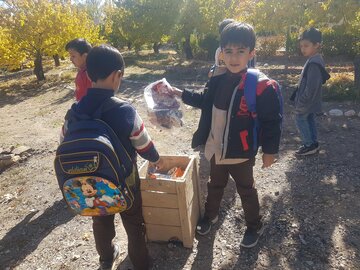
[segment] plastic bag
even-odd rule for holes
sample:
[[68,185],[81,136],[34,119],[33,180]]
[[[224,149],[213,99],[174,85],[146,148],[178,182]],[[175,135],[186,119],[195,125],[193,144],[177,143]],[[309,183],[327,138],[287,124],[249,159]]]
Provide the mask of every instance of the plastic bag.
[[153,124],[162,126],[163,127],[170,128],[173,126],[179,127],[183,125],[182,117],[183,115],[180,106],[180,104],[177,100],[174,94],[172,94],[170,90],[171,86],[164,78],[146,86],[144,90],[144,95],[148,110],[148,115],[150,120]]

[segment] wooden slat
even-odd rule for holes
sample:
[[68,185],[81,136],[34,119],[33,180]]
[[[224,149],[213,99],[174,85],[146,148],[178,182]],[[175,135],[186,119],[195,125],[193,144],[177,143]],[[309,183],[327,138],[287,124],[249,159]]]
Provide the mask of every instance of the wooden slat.
[[141,190],[142,200],[142,205],[145,206],[153,207],[172,208],[178,208],[178,199],[176,194],[170,194],[158,192],[142,191]]
[[192,158],[190,165],[191,163],[191,166],[189,170],[187,172],[185,182],[185,189],[186,197],[185,195],[186,201],[186,207],[188,208],[193,199],[195,193],[194,192],[193,174],[194,168],[194,161]]
[[188,165],[190,160],[188,156],[162,156],[164,161],[164,169],[163,171],[164,173],[174,167],[181,167],[185,170]]
[[141,167],[138,168],[138,171],[140,179],[146,179],[146,175],[148,167],[149,162],[148,161],[144,161],[146,162],[142,164]]
[[177,209],[162,208],[148,207],[142,207],[144,219],[146,224],[162,225],[175,226],[180,226],[180,221],[179,210]]
[[176,185],[174,181],[168,180],[148,179],[141,179],[141,190],[156,191],[158,191],[168,193],[176,194]]
[[189,214],[187,210],[186,192],[185,186],[186,182],[184,183],[177,183],[177,190],[179,209],[181,228],[182,236],[183,236],[182,240],[183,244],[184,247],[191,248],[193,243],[193,240],[190,235],[190,225]]
[[201,192],[199,174],[198,169],[198,165],[197,160],[195,160],[193,166],[192,180],[193,182],[194,192],[199,210],[199,217],[202,216],[203,212],[203,210],[201,202],[201,195],[200,197]]
[[146,234],[148,241],[168,241],[172,239],[177,239],[181,241],[182,237],[181,228],[179,227],[173,226],[169,226],[157,225],[147,224],[146,227]]
[[195,230],[196,226],[201,214],[199,203],[197,199],[197,198],[194,197],[194,199],[188,209],[189,214],[190,218],[190,225],[189,223],[190,230],[189,228],[191,238],[193,239],[195,236]]

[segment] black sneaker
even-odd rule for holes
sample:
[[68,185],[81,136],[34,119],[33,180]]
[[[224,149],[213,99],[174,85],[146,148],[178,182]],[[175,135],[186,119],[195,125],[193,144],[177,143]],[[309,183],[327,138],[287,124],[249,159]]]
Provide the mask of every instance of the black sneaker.
[[317,150],[321,149],[320,148],[319,143],[317,142],[313,144],[313,147]]
[[114,270],[115,264],[116,266],[116,261],[118,258],[120,254],[118,245],[114,245],[114,249],[113,258],[112,260],[102,261],[100,261],[100,265],[99,270]]
[[201,235],[205,235],[209,233],[213,224],[215,224],[218,220],[218,216],[217,216],[211,220],[206,216],[204,216],[198,223],[196,229],[197,233]]
[[239,244],[243,247],[248,248],[254,247],[257,243],[261,235],[263,234],[264,230],[264,224],[261,222],[260,228],[257,230],[249,228],[246,229],[242,242]]
[[295,155],[299,156],[303,156],[310,155],[317,153],[319,149],[320,148],[318,143],[315,143],[309,146],[302,145],[295,153]]

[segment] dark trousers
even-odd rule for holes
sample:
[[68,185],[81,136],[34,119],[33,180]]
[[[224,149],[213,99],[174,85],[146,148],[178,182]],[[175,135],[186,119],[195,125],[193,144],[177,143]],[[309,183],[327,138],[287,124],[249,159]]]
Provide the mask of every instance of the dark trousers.
[[255,163],[255,158],[254,158],[242,163],[231,165],[216,165],[214,156],[211,160],[210,179],[208,183],[207,182],[208,193],[205,205],[205,215],[211,219],[215,218],[218,214],[221,200],[230,175],[231,175],[236,184],[237,191],[240,196],[245,216],[245,219],[247,227],[253,229],[257,229],[260,223],[261,216],[259,214],[259,203],[257,191],[254,184],[253,171],[253,167]]
[[[128,251],[129,257],[134,266],[134,270],[147,270],[149,267],[149,261],[148,252],[145,239],[145,226],[142,211],[142,202],[140,189],[135,195],[134,205],[128,210],[120,213],[124,227],[128,237]],[[112,241],[115,236],[114,215],[108,215],[110,216],[98,217],[93,217],[93,230],[96,246],[96,248],[101,260],[111,260],[113,257],[113,245]]]

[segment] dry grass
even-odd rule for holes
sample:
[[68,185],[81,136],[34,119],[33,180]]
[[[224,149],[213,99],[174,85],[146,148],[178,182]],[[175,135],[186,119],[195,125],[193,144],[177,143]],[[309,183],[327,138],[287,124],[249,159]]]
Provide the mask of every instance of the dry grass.
[[347,100],[349,101],[353,101],[359,98],[359,94],[356,90],[354,83],[354,76],[352,72],[342,72],[340,73],[331,73],[331,78],[327,82],[324,88],[325,89],[324,94],[324,99],[328,101],[343,101]]

